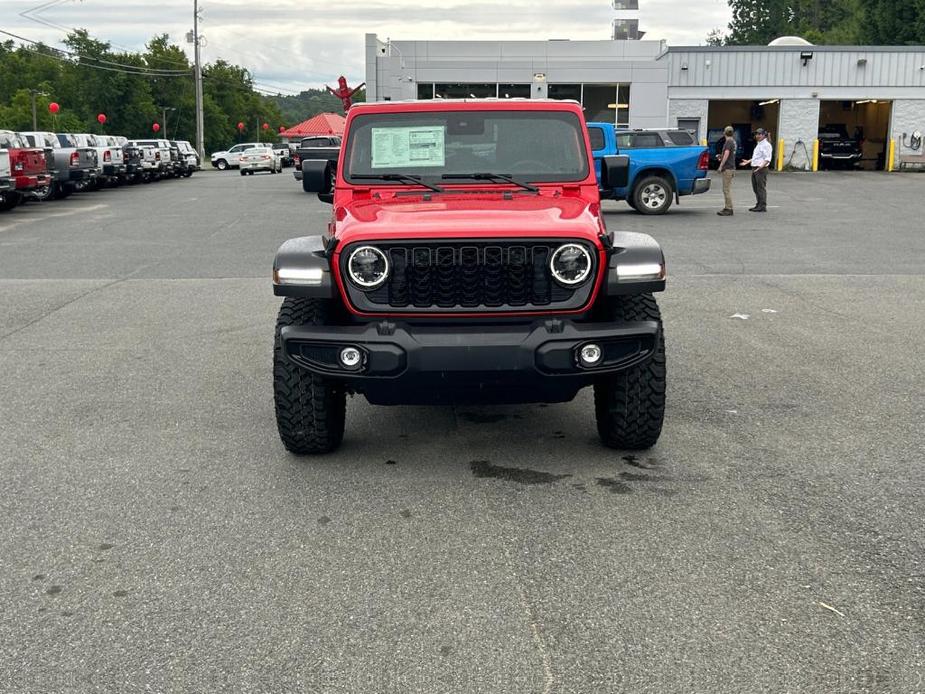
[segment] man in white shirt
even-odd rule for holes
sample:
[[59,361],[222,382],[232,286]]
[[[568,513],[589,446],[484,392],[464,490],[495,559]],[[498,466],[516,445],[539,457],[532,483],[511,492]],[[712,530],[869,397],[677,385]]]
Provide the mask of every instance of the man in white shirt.
[[752,165],[752,184],[756,199],[756,205],[749,211],[756,212],[766,212],[767,202],[767,196],[766,191],[768,170],[771,164],[772,156],[772,148],[767,139],[767,134],[764,129],[760,128],[755,131],[756,145],[751,159],[742,161],[742,165]]

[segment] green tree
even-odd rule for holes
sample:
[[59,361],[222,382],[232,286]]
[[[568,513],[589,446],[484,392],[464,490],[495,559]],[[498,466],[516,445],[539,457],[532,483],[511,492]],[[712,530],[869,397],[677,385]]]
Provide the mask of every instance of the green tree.
[[[324,89],[307,89],[297,95],[291,96],[278,95],[272,98],[279,105],[286,125],[291,126],[299,123],[318,114],[326,112],[339,114],[343,112],[342,101]],[[365,90],[361,90],[352,97],[355,103],[364,102],[366,98]]]
[[[103,132],[135,138],[152,136],[152,124],[163,119],[163,107],[168,108],[166,127],[159,132],[164,137],[194,141],[195,135],[195,96],[192,68],[182,49],[171,43],[166,35],[153,36],[143,52],[114,52],[108,43],[95,39],[82,29],[65,38],[65,52],[39,44],[18,45],[12,41],[0,42],[0,128],[17,130],[32,129],[31,89],[45,93],[36,97],[39,127],[61,132]],[[276,101],[254,91],[250,73],[244,68],[220,60],[204,67],[204,104],[205,142],[208,149],[224,148],[237,137],[236,123],[241,121],[247,124],[246,139],[257,139],[259,123],[267,122],[273,128],[268,134],[259,129],[260,139],[269,139],[285,121]],[[61,110],[55,119],[46,108],[51,101],[59,102]],[[107,122],[103,127],[96,121],[99,113],[106,114]]]
[[864,8],[861,34],[863,42],[874,45],[901,45],[908,44],[917,45],[925,43],[925,0],[868,0]]
[[860,0],[730,0],[733,17],[725,36],[710,35],[708,42],[720,41],[729,45],[766,45],[776,38],[786,35],[800,36],[815,44],[857,44],[861,38],[864,10]]

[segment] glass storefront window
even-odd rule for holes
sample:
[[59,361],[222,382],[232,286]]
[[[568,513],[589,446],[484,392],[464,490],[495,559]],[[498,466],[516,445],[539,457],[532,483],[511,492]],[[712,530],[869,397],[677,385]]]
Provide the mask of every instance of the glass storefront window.
[[569,100],[573,100],[581,102],[582,85],[578,84],[548,84],[548,96],[550,99]]
[[583,104],[586,121],[616,123],[616,119],[618,84],[584,84]]
[[617,120],[616,122],[618,127],[629,127],[630,84],[621,84],[618,88],[617,104],[616,109]]
[[491,84],[437,83],[435,86],[435,98],[456,99],[485,98],[493,98],[497,96],[497,84]]
[[531,98],[531,91],[530,84],[498,84],[498,94],[499,98]]
[[419,83],[417,86],[417,99],[421,100],[434,98],[434,83]]

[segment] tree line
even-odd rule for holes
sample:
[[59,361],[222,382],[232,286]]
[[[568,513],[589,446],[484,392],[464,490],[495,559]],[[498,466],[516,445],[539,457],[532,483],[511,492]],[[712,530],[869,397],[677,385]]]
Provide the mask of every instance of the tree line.
[[[35,96],[39,129],[60,132],[84,132],[120,134],[131,138],[154,137],[153,123],[161,124],[158,136],[195,142],[195,99],[193,67],[182,49],[170,42],[167,35],[156,36],[149,41],[144,52],[115,52],[109,43],[97,40],[80,30],[68,35],[61,50],[39,43],[0,41],[0,129],[32,130],[32,100]],[[237,140],[274,139],[279,127],[296,124],[283,115],[277,98],[258,93],[249,70],[221,59],[203,66],[203,97],[206,152],[223,149]],[[58,103],[61,110],[56,114],[49,113],[48,104]],[[99,114],[105,114],[106,122],[101,126],[97,119]],[[246,125],[242,133],[236,127],[239,122]]]
[[[323,112],[343,114],[343,108],[341,100],[324,89],[307,89],[296,95],[279,95],[274,98],[282,113],[284,120],[293,125],[306,119]],[[354,103],[366,101],[365,90],[360,90],[352,98]]]
[[925,45],[925,0],[728,0],[733,18],[726,31],[716,30],[707,38],[708,43],[715,45],[766,45],[775,38],[786,35],[796,35],[818,45]]

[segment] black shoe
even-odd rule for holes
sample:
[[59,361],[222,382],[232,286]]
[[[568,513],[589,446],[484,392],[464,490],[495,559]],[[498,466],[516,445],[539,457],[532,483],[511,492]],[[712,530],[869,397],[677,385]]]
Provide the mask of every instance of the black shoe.
[[755,208],[754,211],[756,212],[763,213],[764,213],[768,210],[764,207],[759,207],[761,208]]
[[734,213],[733,210],[728,209],[724,209],[722,210],[717,212],[718,217],[719,216],[733,216]]
[[750,213],[751,212],[755,212],[760,211],[760,208],[758,206],[754,206],[756,207],[749,208]]

